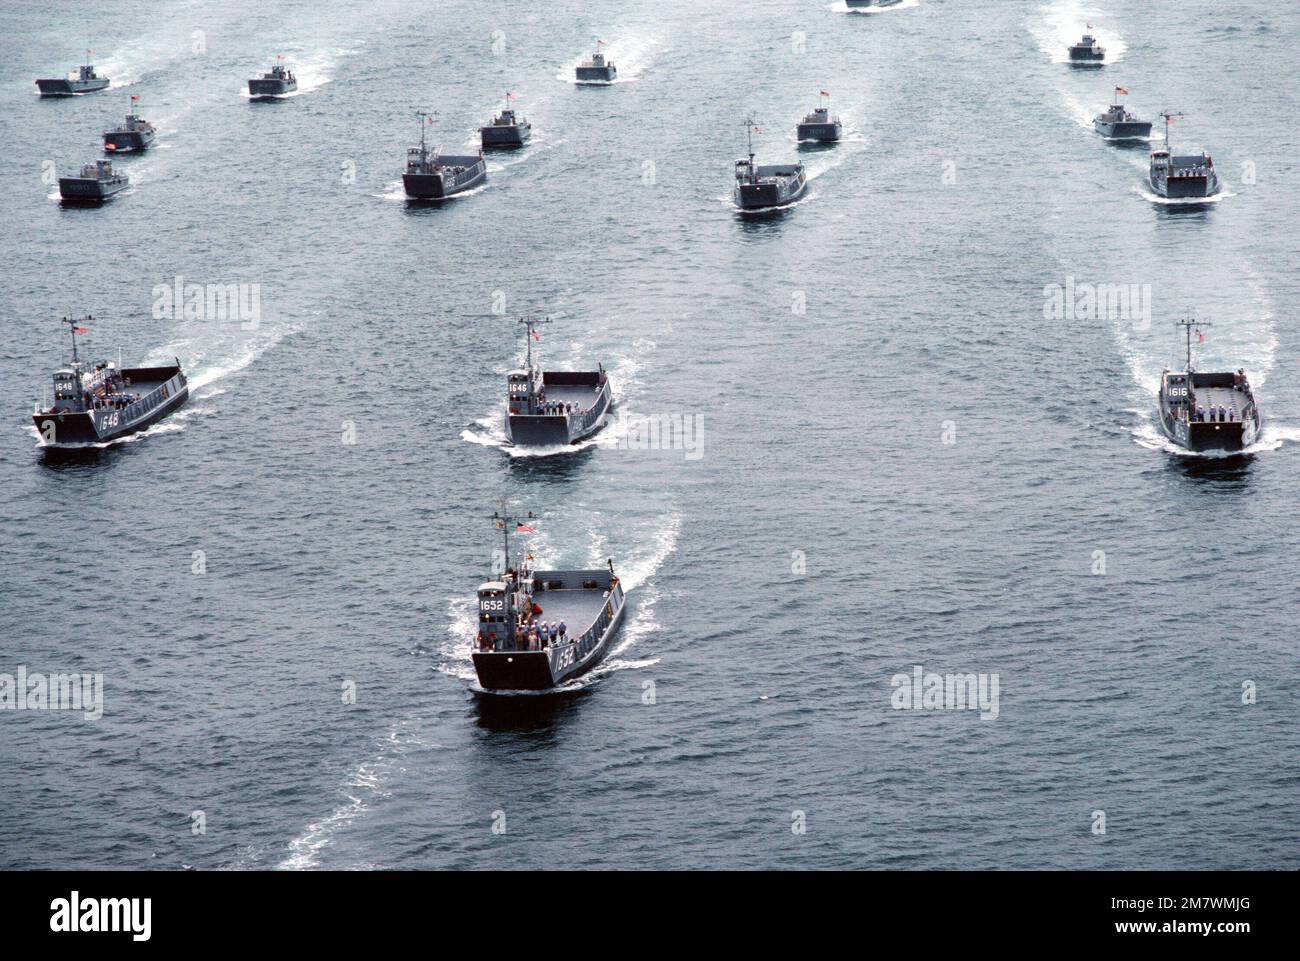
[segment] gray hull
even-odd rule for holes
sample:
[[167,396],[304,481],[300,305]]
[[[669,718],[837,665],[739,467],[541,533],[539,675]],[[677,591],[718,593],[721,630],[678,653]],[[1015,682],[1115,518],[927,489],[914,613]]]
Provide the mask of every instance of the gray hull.
[[64,200],[75,201],[102,201],[125,189],[129,184],[128,178],[121,176],[107,181],[84,178],[59,178],[60,195]]
[[617,70],[614,66],[598,67],[590,67],[578,66],[576,70],[576,79],[581,82],[590,83],[611,83],[617,78]]
[[[184,404],[188,398],[188,385],[184,373],[174,367],[129,369],[122,372],[135,382],[151,384],[150,389],[140,400],[126,407],[77,412],[33,414],[33,423],[43,437],[51,437],[50,446],[79,445],[108,442],[139,432],[167,416]],[[162,382],[156,383],[148,377]]]
[[114,154],[143,151],[153,144],[156,138],[155,132],[151,130],[143,130],[141,131],[109,132],[104,134],[104,142],[105,150]]
[[842,128],[839,122],[832,123],[798,123],[797,128],[797,139],[806,142],[835,142],[841,139]]
[[[573,631],[567,643],[558,643],[540,650],[475,650],[472,655],[480,686],[487,691],[547,691],[588,672],[603,660],[620,625],[625,608],[625,597],[621,584],[612,578],[608,570],[583,570],[579,571],[536,571],[535,576],[548,584],[548,589],[534,595],[534,599],[543,609],[543,617],[550,621],[563,620]],[[597,585],[583,590],[584,583]]]
[[1151,186],[1156,193],[1168,199],[1200,199],[1212,196],[1220,190],[1217,175],[1211,172],[1207,175],[1195,176],[1165,177],[1154,171],[1150,177]]
[[109,87],[109,78],[100,78],[93,80],[83,81],[64,78],[54,78],[52,79],[37,79],[36,83],[42,96],[70,96],[99,90]]
[[[735,187],[733,197],[735,205],[743,210],[756,210],[782,206],[793,202],[804,195],[807,185],[806,175],[800,165],[788,165],[780,167],[758,167],[759,182],[738,182]],[[789,171],[778,176],[776,171]]]
[[1094,120],[1094,127],[1097,132],[1110,139],[1149,139],[1152,127],[1151,122],[1130,121],[1118,122],[1108,122],[1100,120]]
[[271,98],[283,96],[297,90],[296,80],[290,81],[274,79],[249,79],[248,84],[250,95],[256,98]]
[[478,156],[451,156],[443,155],[440,159],[444,169],[430,173],[407,173],[403,175],[404,188],[408,197],[415,199],[444,199],[469,190],[486,181],[487,173],[486,162]]
[[495,147],[502,148],[519,147],[524,145],[530,137],[531,125],[525,122],[517,125],[503,126],[491,125],[480,128],[482,147],[487,148]]

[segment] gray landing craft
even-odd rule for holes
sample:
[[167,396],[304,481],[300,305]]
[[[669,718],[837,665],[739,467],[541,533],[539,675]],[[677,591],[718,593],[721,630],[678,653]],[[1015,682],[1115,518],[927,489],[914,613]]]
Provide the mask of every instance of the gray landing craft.
[[110,161],[99,160],[82,166],[79,176],[58,178],[61,197],[66,201],[81,202],[96,202],[105,200],[129,186],[129,178],[126,174],[115,172]]
[[[77,72],[61,78],[37,79],[36,83],[42,96],[68,96],[100,90],[109,86],[110,80],[97,74],[92,64],[88,63],[78,67]],[[92,51],[87,50],[88,61]]]
[[801,142],[815,142],[828,143],[840,141],[842,128],[840,118],[829,115],[829,109],[823,101],[830,95],[821,90],[818,107],[804,117],[797,125],[797,139]]
[[1154,192],[1167,199],[1192,199],[1207,198],[1219,192],[1220,185],[1211,157],[1203,151],[1197,154],[1175,155],[1170,151],[1169,124],[1174,117],[1181,117],[1185,114],[1166,111],[1161,114],[1165,121],[1165,135],[1163,144],[1154,146],[1150,155],[1149,179]]
[[[34,425],[47,446],[79,445],[111,441],[139,431],[162,419],[182,405],[188,397],[188,384],[178,360],[174,366],[139,368],[121,368],[111,362],[88,364],[79,359],[76,334],[89,332],[80,321],[62,318],[70,327],[73,351],[71,364],[53,373],[53,405],[37,406],[33,415]],[[93,322],[93,317],[86,317],[84,323]]]
[[748,159],[737,160],[735,164],[735,183],[733,197],[735,205],[742,210],[758,210],[776,207],[793,202],[803,195],[807,186],[807,179],[803,164],[798,163],[782,165],[755,165],[752,144],[753,118],[746,120],[747,129]]
[[901,0],[845,0],[846,7],[851,10],[859,9],[878,8],[893,6],[903,1]]
[[408,148],[406,166],[403,178],[405,192],[409,198],[427,200],[440,200],[473,188],[486,181],[487,175],[486,163],[481,151],[476,155],[444,155],[436,148],[431,150],[426,144],[425,129],[429,115],[421,110],[418,115],[421,133],[418,146]]
[[[593,669],[607,653],[624,613],[625,592],[609,560],[607,568],[567,570],[535,570],[526,548],[515,561],[510,556],[510,532],[536,533],[527,522],[533,518],[516,519],[499,512],[491,518],[504,537],[504,572],[500,579],[488,580],[478,588],[478,630],[473,642],[472,657],[480,686],[487,691],[550,690]],[[551,625],[557,628],[552,638]]]
[[500,147],[505,148],[514,148],[523,146],[530,137],[531,125],[525,118],[517,116],[516,112],[511,105],[511,101],[514,97],[513,93],[507,92],[505,109],[498,115],[494,117],[491,124],[480,128],[482,148]]
[[1094,129],[1108,139],[1117,140],[1144,140],[1149,137],[1152,125],[1151,121],[1142,121],[1124,107],[1119,101],[1119,96],[1129,94],[1126,88],[1115,86],[1115,102],[1103,113],[1094,118]]
[[1260,436],[1262,421],[1254,395],[1244,370],[1210,373],[1193,370],[1191,353],[1191,335],[1195,327],[1199,339],[1203,339],[1201,329],[1212,325],[1188,319],[1177,323],[1187,331],[1187,363],[1184,371],[1166,370],[1162,373],[1159,396],[1159,411],[1162,430],[1175,443],[1191,451],[1240,451],[1254,443]]
[[591,60],[583,62],[576,67],[575,74],[577,81],[585,83],[611,83],[617,78],[617,67],[611,62],[607,62],[605,56],[600,48],[606,43],[602,40],[597,40],[596,48]]
[[549,319],[538,321],[526,317],[518,322],[525,326],[527,347],[526,369],[509,372],[507,388],[506,434],[511,443],[522,446],[560,446],[575,443],[599,431],[612,404],[612,392],[608,377],[602,365],[595,371],[541,371],[533,365],[532,342],[539,339],[536,329],[539,324],[550,323]]
[[248,81],[248,85],[250,97],[254,99],[273,99],[284,96],[297,90],[297,81],[292,71],[287,68],[281,63],[277,62],[275,66],[260,78],[253,78]]
[[140,97],[132,95],[131,100],[131,108],[124,121],[103,134],[104,148],[106,152],[115,154],[133,152],[142,152],[152,145],[156,137],[155,127],[148,121],[138,117],[136,105]]
[[[1070,46],[1068,52],[1071,64],[1082,66],[1102,66],[1105,58],[1105,48],[1099,45],[1095,37],[1090,33],[1085,33],[1079,42]],[[1091,24],[1087,27],[1091,31]]]

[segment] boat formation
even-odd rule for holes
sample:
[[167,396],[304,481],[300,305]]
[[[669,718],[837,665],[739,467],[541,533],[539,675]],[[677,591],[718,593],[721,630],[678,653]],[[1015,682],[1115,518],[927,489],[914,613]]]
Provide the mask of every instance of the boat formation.
[[607,61],[605,56],[601,49],[606,43],[602,40],[597,40],[596,47],[591,59],[580,63],[575,69],[575,78],[577,82],[587,84],[610,84],[617,78],[617,67],[611,62]]
[[604,569],[538,569],[526,549],[512,557],[510,533],[535,533],[531,513],[524,519],[508,517],[503,509],[491,515],[494,526],[503,536],[502,568],[493,579],[481,584],[477,591],[478,623],[471,654],[480,686],[486,691],[539,691],[553,689],[591,670],[606,656],[625,609],[625,592],[610,560]]
[[752,134],[756,128],[752,117],[746,120],[748,151],[747,159],[736,160],[733,200],[736,207],[745,211],[763,210],[784,206],[801,198],[807,189],[807,177],[803,164],[765,165],[756,165],[752,142]]
[[87,50],[87,63],[78,67],[76,72],[60,78],[39,79],[35,81],[42,97],[72,96],[104,89],[109,86],[110,78],[97,75],[93,63],[90,63],[91,51]]
[[117,154],[143,151],[153,144],[156,137],[156,130],[152,123],[139,117],[137,112],[140,96],[134,95],[130,97],[131,107],[123,122],[115,126],[103,134],[104,148],[106,152]]
[[283,56],[278,56],[276,65],[259,78],[248,79],[248,90],[251,100],[272,100],[280,98],[297,91],[297,80],[292,71],[283,64]]
[[1159,414],[1162,430],[1173,442],[1190,451],[1199,452],[1214,451],[1239,452],[1253,444],[1260,436],[1262,419],[1244,368],[1233,372],[1203,372],[1193,369],[1191,339],[1194,329],[1199,341],[1204,341],[1203,329],[1212,324],[1187,319],[1177,322],[1186,332],[1186,365],[1182,371],[1163,370],[1159,393]]
[[72,340],[72,362],[53,373],[53,403],[37,405],[33,413],[33,422],[45,446],[56,447],[103,443],[119,439],[144,429],[178,409],[188,399],[188,384],[178,359],[174,366],[123,368],[112,362],[86,363],[80,359],[76,337],[88,333],[94,318],[88,315],[84,320],[61,319],[69,328]]

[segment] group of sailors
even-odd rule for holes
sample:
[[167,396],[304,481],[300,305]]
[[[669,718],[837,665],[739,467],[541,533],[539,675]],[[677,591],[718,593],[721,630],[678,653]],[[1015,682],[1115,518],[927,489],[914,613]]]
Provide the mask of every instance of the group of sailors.
[[102,396],[96,396],[88,393],[86,406],[91,409],[99,410],[112,409],[122,409],[139,400],[141,395],[133,393],[107,393]]
[[515,638],[515,646],[517,650],[530,651],[543,650],[558,643],[567,641],[567,626],[562,619],[557,622],[533,621],[526,624],[521,622],[516,625]]
[[1212,404],[1207,408],[1198,404],[1195,409],[1194,421],[1201,422],[1234,422],[1239,420],[1235,406],[1228,408],[1221,404],[1217,406]]
[[544,415],[556,415],[563,414],[567,415],[573,413],[573,404],[555,401],[551,402],[543,401],[537,405],[539,414]]

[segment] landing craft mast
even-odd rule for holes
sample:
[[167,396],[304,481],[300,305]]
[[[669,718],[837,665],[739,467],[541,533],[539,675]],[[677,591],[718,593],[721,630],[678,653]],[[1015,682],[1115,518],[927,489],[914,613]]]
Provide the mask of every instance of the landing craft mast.
[[1166,149],[1170,150],[1169,126],[1174,118],[1180,118],[1186,115],[1182,112],[1178,112],[1164,111],[1159,115],[1165,119],[1165,132],[1164,141]]
[[1186,336],[1186,354],[1187,358],[1186,369],[1189,374],[1193,371],[1191,359],[1191,349],[1190,338],[1194,327],[1198,329],[1211,326],[1211,322],[1198,322],[1193,318],[1188,318],[1174,322],[1176,325],[1185,328]]
[[[505,569],[509,569],[510,563],[510,532],[512,525],[517,525],[526,520],[532,520],[536,517],[530,510],[525,517],[511,517],[506,514],[505,500],[501,500],[498,510],[490,517],[503,534],[504,561]],[[513,604],[508,606],[509,610],[507,625],[508,637],[514,637],[516,612]],[[525,565],[521,562],[517,570],[521,582]],[[506,573],[503,569],[502,573],[503,579]]]
[[536,336],[535,329],[538,325],[553,323],[552,319],[548,316],[540,320],[536,320],[531,317],[521,318],[518,322],[526,327],[527,364],[530,411],[531,413],[535,395],[534,372],[531,350],[531,344]]
[[[77,364],[79,360],[76,337],[79,321],[69,317],[65,316],[60,321],[69,325],[72,342],[73,356],[73,365]],[[94,319],[92,315],[87,315],[83,322],[90,322]]]

